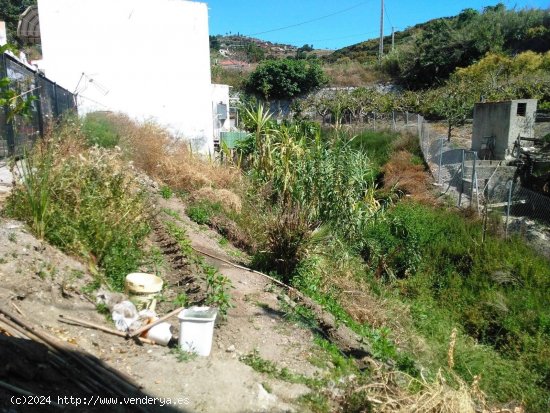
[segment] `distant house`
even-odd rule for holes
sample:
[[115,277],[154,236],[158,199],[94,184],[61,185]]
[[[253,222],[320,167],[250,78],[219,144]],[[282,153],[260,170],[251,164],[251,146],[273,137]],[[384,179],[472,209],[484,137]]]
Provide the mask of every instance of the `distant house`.
[[139,120],[151,119],[168,128],[176,135],[191,141],[195,149],[204,152],[213,151],[213,133],[208,25],[208,9],[205,3],[177,0],[38,0],[42,49],[44,59],[42,64],[48,75],[79,96],[79,111],[110,110],[124,112]]
[[219,62],[218,61],[218,65],[224,68],[229,69],[240,69],[247,68],[251,65],[247,62],[237,60],[227,59],[228,60],[223,60]]

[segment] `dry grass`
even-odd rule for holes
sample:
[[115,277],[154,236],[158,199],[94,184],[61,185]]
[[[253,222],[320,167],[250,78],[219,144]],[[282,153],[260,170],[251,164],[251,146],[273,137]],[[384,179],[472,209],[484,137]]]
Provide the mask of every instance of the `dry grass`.
[[366,67],[357,61],[345,60],[326,65],[322,68],[330,80],[330,85],[334,87],[354,87],[371,85],[380,81],[383,76],[382,74]]
[[524,407],[520,406],[503,407],[489,406],[485,399],[485,395],[479,388],[479,377],[475,376],[471,385],[467,383],[452,372],[446,375],[440,369],[434,379],[427,379],[423,376],[419,379],[414,378],[405,373],[394,370],[389,370],[379,363],[372,361],[374,370],[369,384],[350,388],[344,397],[348,399],[359,396],[363,401],[363,412],[396,413],[525,413]]
[[215,161],[211,160],[192,152],[187,141],[175,139],[164,129],[153,123],[146,123],[139,125],[123,114],[110,114],[109,119],[121,136],[120,145],[133,161],[135,166],[145,171],[148,175],[160,180],[174,189],[190,192],[198,190],[204,187],[210,187],[220,189],[234,188],[240,181],[240,172],[235,168],[221,165]]
[[413,164],[413,156],[409,151],[401,150],[393,154],[382,170],[384,177],[384,188],[389,189],[394,188],[420,202],[433,203],[433,196],[430,190],[429,183],[429,177],[425,170],[423,165]]
[[396,370],[388,370],[387,366],[373,360],[370,362],[373,370],[369,384],[358,386],[351,385],[343,399],[360,398],[363,402],[361,411],[387,413],[393,412],[404,413],[524,413],[524,406],[498,407],[488,405],[485,394],[479,389],[480,376],[474,376],[470,385],[453,372],[454,358],[457,331],[453,330],[450,339],[448,351],[448,359],[449,369],[439,369],[434,378],[428,379],[421,374],[419,379],[412,377],[406,373]]
[[226,189],[215,189],[211,187],[203,187],[196,191],[191,194],[191,197],[193,200],[200,201],[206,200],[212,203],[220,203],[224,210],[228,211],[232,211],[240,213],[242,209],[242,204],[241,199],[238,195],[231,191]]

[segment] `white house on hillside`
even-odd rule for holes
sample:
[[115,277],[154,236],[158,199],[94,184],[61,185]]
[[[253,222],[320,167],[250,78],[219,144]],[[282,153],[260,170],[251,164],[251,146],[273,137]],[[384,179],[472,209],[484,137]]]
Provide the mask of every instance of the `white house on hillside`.
[[43,61],[41,65],[48,76],[79,96],[79,111],[110,110],[124,112],[139,120],[151,119],[167,127],[178,136],[191,140],[195,148],[203,152],[213,151],[212,93],[211,86],[207,4],[180,0],[38,0]]

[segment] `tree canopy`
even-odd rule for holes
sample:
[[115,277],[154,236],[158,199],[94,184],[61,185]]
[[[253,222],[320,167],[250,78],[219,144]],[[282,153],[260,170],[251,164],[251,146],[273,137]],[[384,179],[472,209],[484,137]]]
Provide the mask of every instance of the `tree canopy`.
[[6,26],[8,37],[8,42],[14,42],[16,35],[17,26],[20,14],[23,13],[28,6],[36,4],[36,0],[0,0],[0,20],[6,21]]
[[262,62],[250,76],[245,85],[247,92],[258,95],[266,99],[287,99],[307,93],[327,83],[327,79],[320,65],[315,60],[305,60],[283,59],[281,60],[270,60]]

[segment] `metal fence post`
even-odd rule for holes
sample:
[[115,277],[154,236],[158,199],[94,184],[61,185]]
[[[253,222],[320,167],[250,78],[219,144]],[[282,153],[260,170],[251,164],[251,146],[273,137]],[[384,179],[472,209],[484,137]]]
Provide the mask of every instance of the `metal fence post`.
[[[472,175],[470,193],[470,207],[474,206],[473,205],[474,180],[477,187],[476,165],[476,159],[477,157],[475,152],[474,151],[473,161],[472,159],[473,164],[472,169]],[[477,194],[477,195],[479,199],[479,194]]]
[[[12,120],[8,120],[9,116],[9,108],[7,104],[3,107],[5,118],[5,125],[6,138],[8,150],[8,156],[13,156],[15,153],[15,134],[13,122]],[[1,62],[1,76],[4,78],[8,78],[7,63],[6,55],[3,52]]]
[[444,142],[444,138],[441,138],[439,139],[440,143],[439,159],[438,172],[438,184],[441,185],[441,179],[442,161],[442,157]]
[[43,117],[41,93],[42,84],[40,81],[40,77],[37,71],[35,75],[35,93],[37,107],[38,127],[40,136],[43,137],[44,135],[44,126]]
[[53,108],[54,116],[56,119],[59,115],[58,97],[57,86],[58,88],[57,83],[54,82],[53,84],[54,96],[54,103]]
[[464,178],[465,158],[465,151],[463,148],[461,151],[462,160],[461,163],[461,175],[460,190],[457,207],[458,206],[459,208],[461,206],[461,202],[464,189]]
[[505,184],[508,190],[508,196],[506,212],[505,229],[505,239],[508,239],[508,226],[510,213],[512,196],[513,181],[511,180],[507,180],[509,181]]

